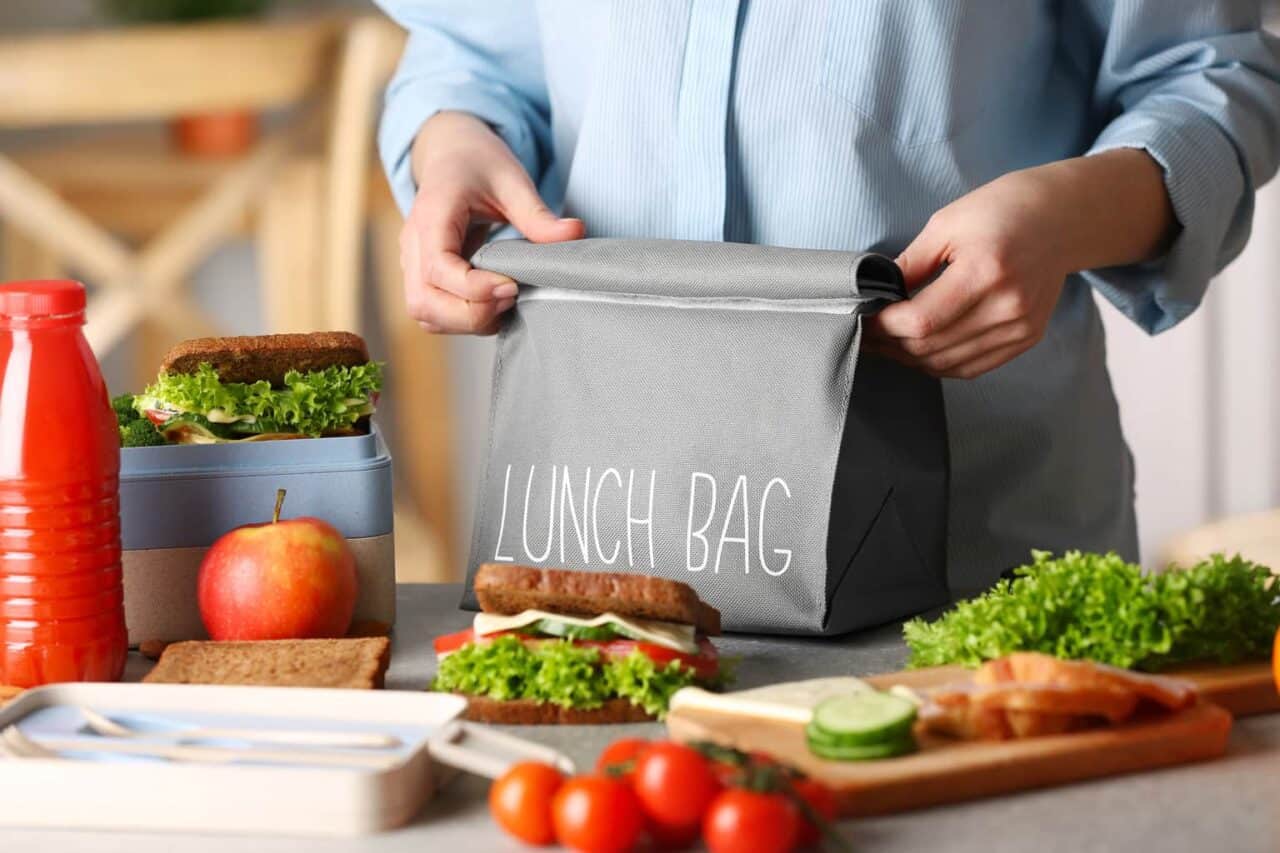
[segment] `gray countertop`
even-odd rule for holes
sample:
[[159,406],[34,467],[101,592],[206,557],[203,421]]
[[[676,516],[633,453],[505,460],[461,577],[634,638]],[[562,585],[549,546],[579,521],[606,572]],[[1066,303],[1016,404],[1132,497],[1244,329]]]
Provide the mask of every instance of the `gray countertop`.
[[[1034,851],[1038,853],[1087,853],[1091,851],[1249,851],[1280,851],[1280,715],[1239,720],[1233,733],[1230,755],[1219,761],[878,818],[851,820],[841,826],[856,851]],[[461,776],[443,790],[413,825],[377,836],[344,840],[111,833],[0,830],[0,849],[31,853],[56,850],[201,853],[219,851],[398,851],[529,850],[501,835],[487,817],[484,780]],[[741,656],[737,687],[832,674],[863,675],[900,668],[907,656],[895,627],[827,641],[727,636],[717,643],[725,654]],[[388,688],[421,689],[435,672],[431,638],[468,626],[471,615],[455,609],[461,592],[458,585],[402,585],[398,591],[398,616]],[[587,768],[605,744],[621,736],[660,736],[659,724],[594,727],[524,727],[517,733],[556,746]],[[146,670],[145,661],[131,660],[129,676],[136,677]],[[162,806],[162,793],[137,792]]]

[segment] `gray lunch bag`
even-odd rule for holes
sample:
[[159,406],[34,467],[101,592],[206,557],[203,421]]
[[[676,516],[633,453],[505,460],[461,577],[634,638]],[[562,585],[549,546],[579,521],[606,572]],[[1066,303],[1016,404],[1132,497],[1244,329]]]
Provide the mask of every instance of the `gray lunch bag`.
[[470,585],[479,564],[490,562],[653,574],[687,582],[720,611],[729,630],[798,634],[834,634],[883,623],[948,602],[945,561],[948,460],[943,402],[938,381],[883,359],[858,356],[863,317],[906,296],[896,264],[880,255],[685,241],[588,239],[542,246],[516,240],[492,242],[474,255],[473,266],[506,274],[520,284],[519,299],[498,337],[486,458],[481,477],[464,606],[476,606]]

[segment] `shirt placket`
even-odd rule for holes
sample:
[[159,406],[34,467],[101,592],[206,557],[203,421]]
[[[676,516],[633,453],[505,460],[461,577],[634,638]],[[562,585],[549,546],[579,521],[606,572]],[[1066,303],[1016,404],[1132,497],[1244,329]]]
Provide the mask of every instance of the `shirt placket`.
[[739,0],[690,0],[689,21],[679,91],[677,113],[676,216],[677,236],[686,239],[719,241],[724,239],[727,181],[726,158],[726,133]]

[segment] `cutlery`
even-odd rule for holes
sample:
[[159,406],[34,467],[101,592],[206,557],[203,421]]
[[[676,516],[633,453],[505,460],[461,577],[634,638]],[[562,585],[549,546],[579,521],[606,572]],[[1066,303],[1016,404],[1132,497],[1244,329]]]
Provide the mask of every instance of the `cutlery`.
[[157,732],[135,730],[90,708],[82,706],[78,709],[90,730],[107,737],[186,742],[205,740],[240,740],[266,744],[333,747],[341,748],[380,749],[399,747],[402,741],[394,735],[377,733],[320,731],[290,731],[211,727],[199,727]]
[[224,763],[244,761],[315,766],[339,766],[380,769],[392,766],[400,760],[399,756],[364,755],[340,752],[324,752],[312,749],[294,750],[272,750],[140,743],[135,741],[70,739],[66,738],[42,738],[38,741],[28,737],[14,724],[0,732],[0,748],[8,757],[53,759],[64,758],[62,752],[105,753],[161,758],[177,762]]

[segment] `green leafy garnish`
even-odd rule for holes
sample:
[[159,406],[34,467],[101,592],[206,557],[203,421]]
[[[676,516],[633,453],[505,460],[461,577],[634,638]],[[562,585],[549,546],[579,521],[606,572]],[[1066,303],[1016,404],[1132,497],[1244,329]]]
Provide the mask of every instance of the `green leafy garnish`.
[[1227,663],[1267,657],[1280,622],[1280,611],[1270,570],[1243,558],[1216,555],[1188,569],[1173,568],[1150,576],[1112,552],[1104,555],[1071,551],[1057,558],[1047,552],[1034,551],[1032,563],[1015,569],[1015,578],[1000,581],[987,593],[962,603],[932,623],[917,618],[906,623],[903,629],[913,667],[955,664],[970,666],[1016,651],[1036,651],[1070,659],[1085,659],[1117,666],[1153,670],[1191,661]]
[[111,399],[111,406],[116,416],[119,427],[128,423],[140,419],[141,416],[134,406],[135,398],[133,394],[123,394],[115,397]]
[[576,645],[567,640],[551,640],[528,647],[515,636],[501,636],[486,644],[467,644],[442,660],[431,690],[486,696],[499,700],[530,699],[571,708],[598,708],[608,699],[621,697],[659,717],[664,716],[671,696],[675,691],[696,682],[694,671],[676,660],[660,665],[639,651],[615,660],[606,660],[598,649]]
[[123,424],[119,428],[121,447],[125,448],[159,446],[167,443],[164,437],[151,422],[145,419],[136,419]]
[[209,364],[201,364],[193,374],[163,374],[137,398],[136,408],[151,408],[206,415],[217,409],[225,419],[252,415],[253,427],[239,426],[237,431],[265,433],[281,431],[298,432],[313,436],[349,429],[359,420],[373,412],[373,397],[381,388],[381,365],[377,361],[348,367],[336,366],[305,373],[290,371],[285,374],[282,388],[274,388],[267,380],[248,383],[222,382]]

